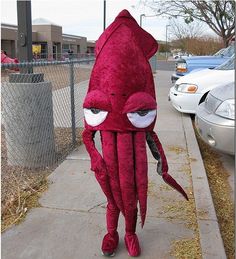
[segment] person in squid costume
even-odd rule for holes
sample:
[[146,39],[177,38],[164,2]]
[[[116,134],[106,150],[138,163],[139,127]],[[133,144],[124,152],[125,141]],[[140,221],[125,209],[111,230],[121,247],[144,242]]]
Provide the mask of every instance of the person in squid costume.
[[[148,61],[157,51],[158,45],[155,39],[148,33],[141,28],[127,10],[122,10],[114,21],[102,34],[97,41],[95,50],[96,60],[90,79],[88,91],[83,104],[85,121],[85,129],[83,133],[83,140],[91,159],[91,170],[95,171],[95,176],[107,198],[106,220],[107,226],[107,233],[102,240],[102,253],[106,256],[113,256],[118,246],[119,238],[117,230],[119,214],[122,213],[125,219],[125,244],[130,256],[138,256],[141,251],[136,231],[137,213],[137,205],[139,204],[142,228],[145,221],[147,206],[148,177],[146,141],[154,157],[157,161],[157,172],[161,175],[165,182],[177,190],[187,199],[187,195],[181,187],[168,173],[168,164],[161,144],[156,134],[153,130],[156,118],[156,112],[157,106],[152,72]],[[96,131],[100,131],[102,147],[101,155],[96,148],[94,138]]]

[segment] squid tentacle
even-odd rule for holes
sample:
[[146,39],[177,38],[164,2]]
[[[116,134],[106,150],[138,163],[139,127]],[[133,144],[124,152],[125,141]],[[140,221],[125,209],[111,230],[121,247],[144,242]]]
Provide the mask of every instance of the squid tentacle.
[[116,138],[116,134],[115,132],[105,131],[101,131],[102,141],[102,143],[103,157],[106,164],[107,169],[109,177],[109,180],[113,196],[116,203],[116,205],[122,213],[124,216],[124,207],[121,192],[118,168],[117,153]]
[[122,198],[124,205],[124,212],[126,221],[130,218],[131,222],[132,221],[131,216],[137,209],[137,198],[135,182],[134,161],[134,155],[133,144],[132,133],[128,133],[124,132],[125,133],[117,133],[117,156],[119,171],[119,175],[121,192]]
[[157,146],[150,133],[151,132],[147,132],[146,135],[146,139],[149,147],[154,158],[158,161],[157,166],[157,173],[162,176],[162,160],[159,152],[157,148]]
[[148,172],[147,164],[146,143],[145,139],[146,137],[146,133],[144,132],[137,132],[135,133],[134,134],[134,142],[135,162],[135,176],[137,192],[140,210],[141,218],[141,227],[143,227],[145,221],[147,208],[147,201],[148,181],[148,176],[147,172]]
[[[188,200],[188,197],[186,193],[180,185],[176,182],[174,178],[168,174],[168,165],[167,161],[163,148],[159,139],[157,135],[154,131],[150,132],[147,132],[146,138],[150,149],[155,159],[156,159],[161,162],[160,163],[160,165],[158,162],[157,171],[158,173],[162,175],[163,180],[169,185],[183,195],[186,200]],[[161,174],[160,172],[160,168],[162,172]],[[158,154],[159,152],[159,156]]]
[[95,176],[101,187],[108,201],[109,202],[114,203],[114,199],[112,193],[109,182],[109,179],[105,163],[101,155],[96,148],[94,141],[94,139],[96,131],[93,131],[86,129],[82,132],[83,141],[91,159],[91,170],[95,172]]

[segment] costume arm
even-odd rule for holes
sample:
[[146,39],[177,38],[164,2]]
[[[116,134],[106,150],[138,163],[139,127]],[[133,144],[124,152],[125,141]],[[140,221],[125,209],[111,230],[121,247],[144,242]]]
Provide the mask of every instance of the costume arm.
[[98,151],[95,145],[94,140],[95,135],[96,131],[93,131],[86,129],[82,132],[83,141],[91,159],[91,169],[92,171],[101,172],[101,171],[105,172],[106,170],[105,162],[104,161],[101,155]]
[[146,139],[149,147],[154,157],[158,162],[157,166],[157,170],[158,174],[160,174],[165,182],[173,188],[177,190],[179,192],[188,200],[187,194],[185,192],[182,188],[168,173],[168,165],[167,161],[163,148],[159,139],[157,135],[154,131],[150,132],[147,132],[146,135]]

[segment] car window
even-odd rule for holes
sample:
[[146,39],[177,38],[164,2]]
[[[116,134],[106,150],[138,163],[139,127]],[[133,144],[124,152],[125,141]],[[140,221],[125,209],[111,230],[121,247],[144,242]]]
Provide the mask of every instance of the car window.
[[217,56],[221,55],[221,53],[226,49],[224,48],[221,49],[214,54],[213,56]]
[[231,57],[234,53],[234,45],[233,44],[231,45],[222,51],[220,55],[224,57]]
[[235,66],[235,56],[234,54],[231,58],[222,64],[216,67],[215,69],[218,70],[233,70]]

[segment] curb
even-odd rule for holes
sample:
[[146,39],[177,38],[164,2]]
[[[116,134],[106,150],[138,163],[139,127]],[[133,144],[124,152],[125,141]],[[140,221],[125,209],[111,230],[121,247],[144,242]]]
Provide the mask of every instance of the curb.
[[205,169],[199,148],[191,121],[190,117],[184,114],[182,114],[183,125],[184,129],[187,147],[189,157],[189,161],[192,174],[193,189],[196,207],[197,215],[197,219],[199,231],[200,241],[202,253],[202,259],[207,259],[214,258],[227,259],[219,227],[211,194]]

